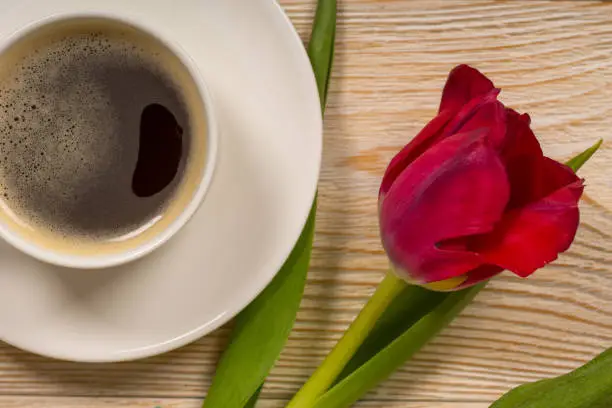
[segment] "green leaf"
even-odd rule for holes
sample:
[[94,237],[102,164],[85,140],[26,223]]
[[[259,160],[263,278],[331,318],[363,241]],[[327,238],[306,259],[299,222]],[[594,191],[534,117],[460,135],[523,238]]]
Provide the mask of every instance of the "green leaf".
[[583,166],[600,147],[604,140],[599,139],[594,145],[588,148],[584,151],[565,163],[575,172]]
[[254,408],[256,404],[260,394],[263,387],[263,383],[251,397],[247,403],[244,407],[245,408]]
[[[227,347],[222,355],[206,399],[203,408],[249,408],[254,407],[266,377],[276,361],[287,340],[294,323],[303,293],[311,254],[316,212],[316,198],[306,224],[292,252],[279,272],[262,293],[236,317],[235,324]],[[315,76],[323,110],[325,106],[334,53],[334,45],[336,21],[336,0],[319,0],[311,37],[308,48],[308,52]]]
[[522,385],[506,393],[503,397],[493,404],[490,408],[548,408],[552,407],[575,408],[607,408],[612,407],[612,348],[605,351],[586,364],[569,373],[561,376]]
[[336,17],[337,7],[336,0],[319,0],[315,16],[311,38],[309,42],[307,50],[313,69],[315,76],[320,97],[322,111],[324,111],[326,103],[333,62],[335,47]]
[[386,347],[319,398],[313,408],[341,408],[348,407],[359,399],[369,390],[377,385],[400,367],[444,328],[467,306],[486,283],[482,283],[467,289],[449,293],[445,300],[431,312],[422,318],[399,336]]

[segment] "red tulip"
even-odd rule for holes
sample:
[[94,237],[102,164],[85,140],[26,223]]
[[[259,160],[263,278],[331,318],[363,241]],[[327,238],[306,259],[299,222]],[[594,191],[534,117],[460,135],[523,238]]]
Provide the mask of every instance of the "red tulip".
[[392,159],[383,178],[379,194],[380,227],[383,244],[397,274],[408,281],[438,290],[460,289],[490,278],[504,270],[508,270],[521,277],[526,277],[553,260],[569,247],[574,238],[579,221],[578,202],[583,190],[583,183],[570,168],[543,155],[540,145],[530,127],[530,118],[504,106],[497,98],[499,91],[490,80],[477,70],[466,65],[459,65],[451,71],[444,89],[438,114]]

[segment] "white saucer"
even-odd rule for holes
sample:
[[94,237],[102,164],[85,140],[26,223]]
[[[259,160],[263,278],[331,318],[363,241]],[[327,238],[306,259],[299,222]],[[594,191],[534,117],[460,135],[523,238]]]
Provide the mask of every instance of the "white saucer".
[[28,1],[0,0],[0,36],[8,35],[25,24],[52,14],[77,10],[111,12],[144,20],[157,27],[164,36],[179,43],[196,61],[216,100],[221,131],[218,166],[211,189],[201,208],[188,225],[167,244],[142,260],[117,268],[95,271],[68,270],[47,265],[29,258],[0,242],[0,339],[17,347],[39,354],[72,361],[104,362],[137,359],[165,352],[191,342],[225,323],[243,308],[268,284],[289,254],[303,227],[315,193],[321,157],[322,123],[316,85],[304,47],[288,19],[274,0],[182,0],[178,2],[141,0],[46,0]]

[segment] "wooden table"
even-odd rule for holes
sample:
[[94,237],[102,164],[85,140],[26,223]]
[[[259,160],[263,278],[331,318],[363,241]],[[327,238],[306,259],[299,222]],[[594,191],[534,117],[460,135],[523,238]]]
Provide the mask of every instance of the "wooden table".
[[[376,195],[381,176],[391,156],[414,135],[436,111],[442,85],[449,70],[458,63],[469,63],[481,69],[503,88],[502,101],[532,115],[534,127],[548,155],[565,160],[601,136],[612,143],[612,3],[577,1],[524,1],[340,0],[337,52],[327,114],[316,241],[307,289],[293,334],[262,395],[262,408],[281,407],[307,378],[366,301],[388,265],[378,239]],[[582,204],[582,224],[573,247],[556,262],[525,282],[508,274],[496,279],[457,320],[411,362],[371,394],[358,406],[394,408],[485,408],[508,388],[530,380],[561,374],[583,363],[612,344],[612,160],[612,149],[607,144],[581,172],[588,184]],[[112,408],[132,407],[199,408],[228,334],[228,326],[180,350],[142,361],[105,365],[88,365],[51,361],[0,344],[0,407],[5,408]],[[307,38],[314,9],[314,0],[285,0],[281,1],[303,38]]]

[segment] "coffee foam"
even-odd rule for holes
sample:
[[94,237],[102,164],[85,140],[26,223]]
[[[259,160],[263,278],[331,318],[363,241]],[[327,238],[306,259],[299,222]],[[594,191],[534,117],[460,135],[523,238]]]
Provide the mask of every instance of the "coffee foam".
[[[54,248],[58,238],[69,241],[68,246],[83,245],[84,240],[117,242],[148,223],[179,214],[179,208],[168,209],[168,201],[181,183],[190,185],[184,202],[195,189],[193,174],[185,179],[178,177],[162,193],[150,198],[138,198],[131,192],[130,182],[138,150],[138,125],[143,104],[157,102],[169,107],[187,129],[187,151],[189,147],[189,131],[193,121],[188,115],[186,105],[194,102],[193,95],[185,95],[192,100],[185,102],[170,78],[186,78],[186,72],[165,72],[158,60],[163,49],[157,46],[152,54],[151,44],[120,31],[104,29],[100,31],[83,30],[77,25],[29,40],[30,44],[14,46],[15,52],[3,56],[4,62],[0,75],[0,194],[3,206],[19,225],[52,238]],[[135,84],[134,96],[124,91]],[[190,157],[186,157],[179,172],[180,176]],[[12,55],[14,64],[7,63]]]

